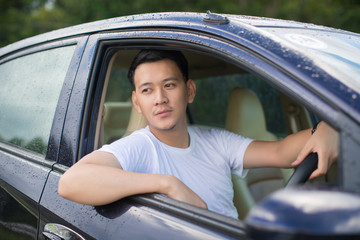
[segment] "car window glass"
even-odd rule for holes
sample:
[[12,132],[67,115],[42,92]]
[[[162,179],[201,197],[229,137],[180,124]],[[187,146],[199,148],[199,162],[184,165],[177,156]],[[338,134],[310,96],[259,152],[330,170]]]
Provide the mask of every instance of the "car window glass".
[[[196,99],[190,106],[191,113],[194,123],[211,127],[225,128],[226,118],[233,113],[231,111],[227,112],[230,94],[234,88],[240,88],[246,91],[251,91],[260,100],[260,105],[264,111],[267,130],[275,134],[280,137],[287,135],[286,125],[278,91],[263,80],[250,73],[244,72],[205,78],[195,79],[197,87]],[[250,103],[245,103],[249,105],[249,111],[256,111],[255,106],[250,105]],[[253,119],[253,123],[255,124],[257,119]]]
[[127,102],[131,101],[131,96],[132,88],[127,78],[127,74],[128,70],[127,69],[123,69],[113,68],[110,75],[109,84],[107,91],[106,98],[106,102]]
[[60,93],[75,47],[76,46],[67,46],[59,48],[43,51],[20,57],[0,65],[0,101],[1,105],[0,110],[0,140],[6,142],[14,144],[42,154],[46,153],[47,146],[54,115]]

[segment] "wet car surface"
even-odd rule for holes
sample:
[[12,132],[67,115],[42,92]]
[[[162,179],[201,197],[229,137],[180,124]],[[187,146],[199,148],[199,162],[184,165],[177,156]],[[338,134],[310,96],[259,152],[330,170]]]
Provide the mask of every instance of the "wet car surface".
[[[360,199],[360,68],[360,38],[358,34],[305,23],[253,17],[206,13],[157,13],[115,18],[58,30],[20,41],[0,49],[0,188],[0,235],[15,239],[52,239],[66,234],[77,239],[247,239],[299,239],[323,239],[330,236],[340,239],[357,239],[360,235],[360,208],[356,201]],[[272,183],[263,187],[250,186],[251,179],[267,173],[252,171],[239,193],[240,197],[245,195],[251,198],[251,204],[239,203],[240,208],[246,209],[237,220],[154,194],[129,197],[105,206],[92,207],[65,200],[56,193],[59,177],[82,156],[134,130],[128,127],[136,121],[131,118],[130,88],[126,75],[129,64],[137,52],[145,48],[181,50],[189,61],[190,75],[198,86],[196,101],[189,106],[189,124],[205,127],[228,128],[226,121],[233,112],[227,110],[231,93],[234,88],[249,89],[260,99],[266,124],[265,130],[272,133],[273,140],[311,126],[319,120],[324,120],[340,133],[340,154],[338,164],[319,182],[292,189],[282,189],[283,185],[276,186]],[[245,130],[258,129],[257,121],[253,120]],[[331,218],[336,219],[327,228],[324,222]],[[256,138],[251,132],[236,132]],[[314,216],[311,228],[304,226]],[[271,193],[262,193],[271,186]],[[281,183],[288,179],[280,175]],[[324,207],[319,212],[319,203]]]

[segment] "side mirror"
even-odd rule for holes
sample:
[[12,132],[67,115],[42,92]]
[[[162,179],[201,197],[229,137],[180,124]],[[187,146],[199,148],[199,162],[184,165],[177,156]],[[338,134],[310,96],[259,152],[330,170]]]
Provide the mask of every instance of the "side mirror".
[[282,189],[272,194],[251,210],[245,220],[246,228],[248,236],[252,239],[270,240],[287,239],[308,239],[306,240],[315,239],[360,239],[360,197],[357,193],[342,192],[338,189],[320,188],[302,186],[297,188]]

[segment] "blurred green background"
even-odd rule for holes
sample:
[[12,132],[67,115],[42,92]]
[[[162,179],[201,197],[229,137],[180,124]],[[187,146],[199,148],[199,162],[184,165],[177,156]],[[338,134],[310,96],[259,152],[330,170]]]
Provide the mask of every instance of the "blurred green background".
[[0,29],[1,33],[0,40],[0,47],[24,38],[48,31],[86,22],[114,17],[143,13],[170,11],[178,11],[205,12],[209,10],[216,13],[223,13],[259,16],[278,18],[318,24],[347,30],[355,32],[360,32],[360,0],[0,0]]

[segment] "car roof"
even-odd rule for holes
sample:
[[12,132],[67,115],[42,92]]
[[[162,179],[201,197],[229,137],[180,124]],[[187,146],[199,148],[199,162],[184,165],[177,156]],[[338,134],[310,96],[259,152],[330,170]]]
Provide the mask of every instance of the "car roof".
[[[204,25],[203,20],[207,15],[204,13],[178,12],[167,12],[163,13],[141,14],[107,19],[81,24],[52,31],[34,36],[11,44],[0,49],[0,56],[4,55],[10,52],[41,43],[52,41],[58,39],[105,31],[109,31],[121,29],[149,27],[159,27],[163,26],[167,27],[190,28],[194,27],[196,25]],[[224,16],[240,25],[246,26],[246,25],[258,28],[267,28],[271,27],[278,28],[293,28],[313,30],[323,30],[355,35],[359,37],[359,35],[354,33],[318,25],[298,22],[295,21],[251,16],[222,14],[218,16]]]
[[165,13],[152,13],[113,18],[78,25],[57,30],[35,36],[9,45],[0,49],[0,58],[15,51],[39,44],[53,41],[59,39],[110,31],[130,29],[161,28],[186,29],[224,37],[235,42],[243,39],[248,48],[261,49],[261,54],[279,65],[286,65],[286,71],[292,71],[307,75],[305,84],[314,89],[321,89],[319,96],[324,89],[329,93],[327,98],[335,98],[344,103],[340,106],[349,114],[359,123],[360,116],[360,35],[350,32],[317,25],[286,20],[247,16],[205,13],[173,12]]

